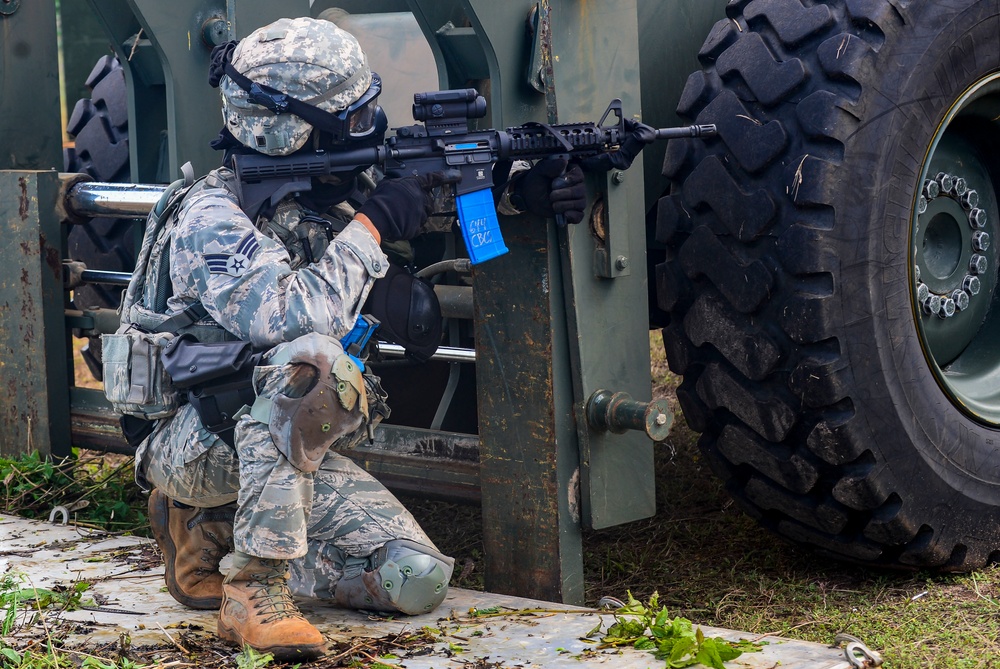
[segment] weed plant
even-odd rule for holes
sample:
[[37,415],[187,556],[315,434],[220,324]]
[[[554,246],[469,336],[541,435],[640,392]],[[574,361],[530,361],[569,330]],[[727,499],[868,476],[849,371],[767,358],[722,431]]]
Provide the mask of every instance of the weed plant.
[[148,536],[145,498],[133,481],[133,459],[129,457],[101,454],[74,449],[71,456],[59,460],[41,456],[36,452],[14,458],[0,458],[0,510],[29,518],[39,518],[47,520],[55,508],[61,506],[77,525],[117,532],[139,533]]

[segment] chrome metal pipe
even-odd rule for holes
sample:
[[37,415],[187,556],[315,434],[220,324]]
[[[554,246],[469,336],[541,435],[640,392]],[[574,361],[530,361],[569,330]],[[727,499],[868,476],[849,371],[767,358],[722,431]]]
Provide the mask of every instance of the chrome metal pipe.
[[110,218],[145,218],[166,189],[165,185],[120,183],[80,182],[73,186],[67,194],[65,204],[68,211],[77,216],[85,218],[105,217]]
[[84,283],[90,283],[107,284],[125,286],[129,284],[132,274],[126,272],[122,272],[102,270],[92,270],[88,269],[82,271],[81,278]]
[[[475,363],[476,359],[476,353],[474,349],[470,349],[440,346],[430,360],[449,362],[470,363]],[[383,342],[379,342],[378,347],[381,354],[387,357],[396,358],[401,358],[405,357],[405,351],[403,347],[399,345]]]

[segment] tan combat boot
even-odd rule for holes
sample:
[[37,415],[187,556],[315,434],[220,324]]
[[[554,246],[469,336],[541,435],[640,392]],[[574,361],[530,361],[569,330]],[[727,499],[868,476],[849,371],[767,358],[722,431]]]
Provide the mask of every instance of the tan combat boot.
[[179,602],[194,609],[215,610],[221,606],[223,576],[219,570],[219,562],[232,549],[235,506],[231,505],[209,509],[179,506],[158,490],[153,490],[148,502],[149,516],[152,532],[163,555],[165,566],[165,580],[169,593]]
[[294,604],[288,584],[287,561],[253,557],[237,551],[234,555],[233,564],[223,584],[223,600],[218,623],[218,636],[240,646],[247,644],[259,652],[272,654],[277,661],[309,660],[322,656],[326,650],[325,640],[321,633],[303,617]]

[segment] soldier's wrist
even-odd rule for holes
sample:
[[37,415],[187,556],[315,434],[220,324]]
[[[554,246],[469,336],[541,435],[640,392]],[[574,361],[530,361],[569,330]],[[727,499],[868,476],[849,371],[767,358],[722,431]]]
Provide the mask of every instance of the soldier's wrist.
[[354,219],[365,227],[373,237],[377,244],[381,244],[381,235],[367,215],[360,213],[356,213]]

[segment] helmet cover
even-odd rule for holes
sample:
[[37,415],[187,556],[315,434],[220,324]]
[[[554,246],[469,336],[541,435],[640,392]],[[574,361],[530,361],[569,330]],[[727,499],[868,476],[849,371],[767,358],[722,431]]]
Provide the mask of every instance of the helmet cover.
[[[328,21],[301,16],[293,19],[283,18],[256,30],[238,43],[232,55],[232,66],[253,82],[269,87],[328,112],[335,113],[346,109],[366,92],[372,83],[372,74],[365,55],[355,37]],[[225,126],[236,139],[246,146],[266,155],[281,156],[291,154],[304,146],[312,130],[311,124],[291,113],[275,113],[260,105],[249,102],[249,94],[225,75],[220,82]]]

